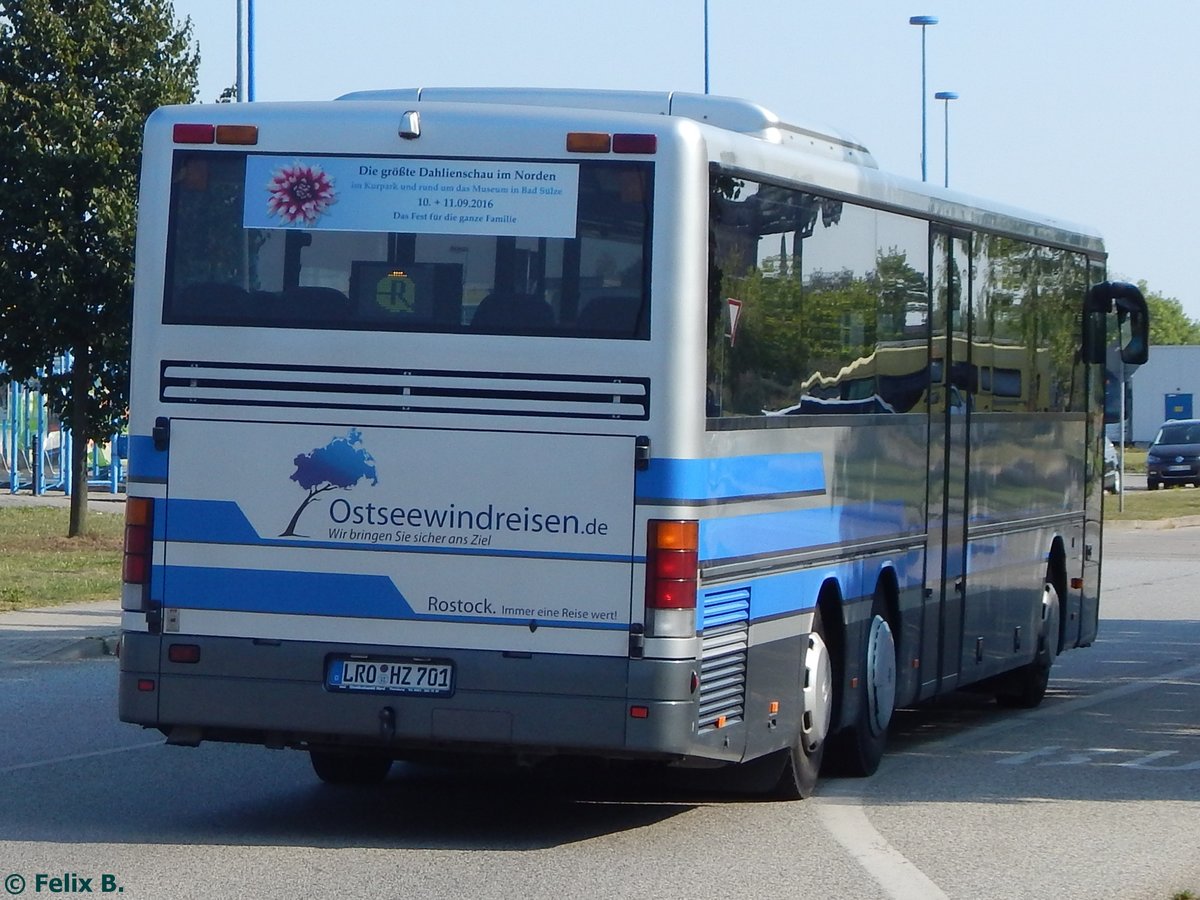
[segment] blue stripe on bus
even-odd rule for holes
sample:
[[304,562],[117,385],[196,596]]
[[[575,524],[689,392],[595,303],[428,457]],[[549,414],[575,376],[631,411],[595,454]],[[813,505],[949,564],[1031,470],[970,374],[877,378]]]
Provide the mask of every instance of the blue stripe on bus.
[[702,563],[807,549],[885,537],[892,538],[911,530],[916,534],[919,530],[915,524],[909,529],[905,528],[905,505],[900,502],[863,504],[745,515],[700,521],[700,558]]
[[129,435],[129,441],[127,478],[132,481],[143,480],[149,481],[166,480],[168,472],[168,455],[166,451],[156,450],[152,438],[147,436]]
[[[380,575],[363,575],[247,569],[219,567],[167,566],[161,576],[169,583],[172,608],[263,613],[385,619],[396,619],[467,624],[507,625],[528,628],[530,620],[496,616],[468,615],[459,616],[417,613],[389,577]],[[577,621],[539,620],[539,627],[567,628],[606,631],[629,629],[627,624]]]
[[[869,597],[873,594],[879,574],[880,559],[868,560],[848,560],[820,565],[810,569],[759,576],[737,585],[704,595],[697,614],[699,628],[721,624],[717,611],[711,605],[714,599],[720,602],[721,596],[736,601],[737,595],[745,590],[748,601],[748,615],[751,623],[809,611],[814,608],[823,584],[830,579],[838,583],[844,601],[849,602]],[[915,547],[889,557],[901,591],[921,587],[923,575],[923,548]]]
[[410,605],[388,576],[180,566],[167,565],[165,575],[172,607],[272,613],[283,613],[381,618],[414,618]]
[[628,563],[644,562],[644,556],[543,550],[429,546],[393,543],[376,543],[312,539],[299,535],[289,538],[261,537],[235,501],[223,500],[170,499],[166,501],[165,530],[159,534],[156,518],[156,539],[181,542],[294,548],[381,551],[469,556],[509,557]]
[[165,541],[167,536],[166,525],[166,500],[163,498],[154,498],[152,501],[152,536],[154,541],[159,542]]
[[166,539],[170,541],[187,542],[237,544],[260,544],[263,540],[234,501],[220,501],[177,499],[169,499],[167,503],[167,522]]
[[160,606],[164,603],[165,593],[165,576],[164,567],[160,565],[152,565],[149,587],[149,594],[148,598],[151,603]]
[[635,488],[638,501],[655,500],[686,502],[695,502],[800,493],[822,493],[826,490],[823,461],[821,453],[810,452],[789,454],[771,454],[733,458],[687,459],[654,458],[650,460],[648,468],[637,472]]

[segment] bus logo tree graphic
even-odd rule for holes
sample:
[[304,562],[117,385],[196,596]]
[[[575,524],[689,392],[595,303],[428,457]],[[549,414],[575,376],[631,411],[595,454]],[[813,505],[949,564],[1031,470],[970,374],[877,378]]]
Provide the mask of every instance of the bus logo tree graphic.
[[297,455],[293,460],[296,470],[289,478],[297,482],[307,493],[280,537],[295,536],[295,528],[304,510],[321,494],[335,489],[348,490],[367,477],[373,487],[378,482],[374,460],[370,453],[361,447],[362,437],[358,429],[351,429],[346,437],[336,437],[324,447],[316,448],[310,453]]

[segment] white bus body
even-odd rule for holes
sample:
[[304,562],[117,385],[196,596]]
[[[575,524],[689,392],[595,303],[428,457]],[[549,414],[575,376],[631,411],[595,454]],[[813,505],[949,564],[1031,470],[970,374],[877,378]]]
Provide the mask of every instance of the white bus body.
[[1038,703],[1055,653],[1091,642],[1096,631],[1100,540],[1102,367],[1078,354],[1087,285],[1102,279],[1104,251],[1096,235],[882,174],[864,148],[840,135],[788,125],[751,103],[692,95],[454,89],[365,93],[326,103],[197,106],[160,109],[147,123],[138,238],[120,715],[186,745],[216,739],[309,749],[320,777],[333,781],[382,778],[393,759],[474,751],[537,759],[563,754],[720,766],[796,797],[810,792],[821,762],[855,773],[875,769],[893,707],[981,683],[1013,703]]

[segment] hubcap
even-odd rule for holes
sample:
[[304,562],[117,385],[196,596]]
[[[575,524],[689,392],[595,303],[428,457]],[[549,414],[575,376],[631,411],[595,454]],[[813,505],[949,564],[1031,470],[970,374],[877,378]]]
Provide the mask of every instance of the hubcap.
[[882,734],[889,724],[895,702],[896,680],[895,646],[892,632],[886,620],[877,615],[873,617],[868,637],[866,675],[867,683],[868,721],[874,735]]
[[1058,649],[1059,617],[1059,607],[1057,593],[1051,585],[1047,584],[1044,588],[1042,607],[1042,629],[1039,650],[1044,657],[1051,661],[1057,656]]
[[809,637],[808,651],[805,656],[804,682],[802,691],[803,703],[802,738],[806,751],[811,753],[819,747],[827,735],[832,715],[832,667],[827,647],[820,634],[812,633]]

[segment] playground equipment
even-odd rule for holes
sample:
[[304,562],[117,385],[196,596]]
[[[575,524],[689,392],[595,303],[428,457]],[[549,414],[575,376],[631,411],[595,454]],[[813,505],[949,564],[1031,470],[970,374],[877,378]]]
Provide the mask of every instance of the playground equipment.
[[[15,494],[27,489],[37,496],[50,491],[61,491],[67,495],[71,494],[71,469],[72,437],[69,430],[48,409],[38,381],[20,382],[8,379],[5,369],[0,365],[0,473],[9,491]],[[115,493],[124,489],[128,439],[126,435],[114,434],[106,444],[89,445],[88,484]],[[56,360],[53,372],[66,372],[70,367],[69,355]]]

